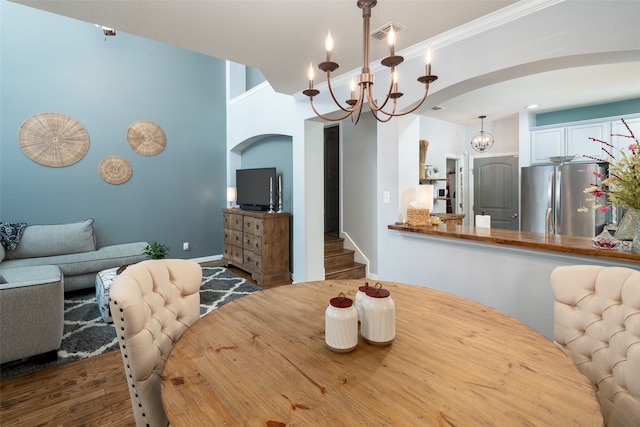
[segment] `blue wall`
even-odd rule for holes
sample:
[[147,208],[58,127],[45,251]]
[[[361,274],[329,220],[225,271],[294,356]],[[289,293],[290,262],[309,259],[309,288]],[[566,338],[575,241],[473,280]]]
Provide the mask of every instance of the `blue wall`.
[[[48,224],[79,221],[94,217],[98,246],[142,240],[157,241],[169,245],[171,257],[189,258],[222,254],[222,229],[220,209],[226,205],[226,150],[225,61],[120,32],[106,40],[101,30],[94,25],[0,0],[0,217],[1,221],[23,221],[29,224]],[[68,115],[79,121],[89,133],[90,147],[86,157],[69,167],[56,168],[40,165],[28,158],[19,147],[17,137],[19,127],[28,117],[43,112],[55,112]],[[150,120],[162,127],[167,137],[167,147],[157,156],[142,156],[131,150],[126,139],[127,128],[137,120]],[[122,156],[132,164],[133,174],[130,180],[120,185],[107,184],[98,173],[98,165],[105,157]],[[190,241],[191,251],[182,252],[182,242]]]
[[[280,135],[278,136],[266,137],[252,144],[243,150],[241,154],[241,168],[245,169],[267,167],[276,167],[276,173],[282,177],[282,187],[283,211],[291,213],[293,208],[293,152],[292,137]],[[293,272],[295,252],[291,249],[290,254],[290,271]],[[290,248],[293,248],[293,225],[291,216],[290,229]],[[275,205],[274,210],[279,209]]]
[[[282,176],[283,192],[283,210],[287,212],[292,212],[293,202],[293,165],[292,138],[288,136],[274,136],[261,139],[243,150],[241,154],[241,167],[244,169],[268,167],[276,167],[276,173]],[[273,206],[276,211],[278,206]]]
[[575,121],[587,120],[632,114],[636,114],[640,112],[640,99],[629,100],[611,103],[570,109],[538,114],[536,116],[536,122],[535,126],[539,126],[572,122]]

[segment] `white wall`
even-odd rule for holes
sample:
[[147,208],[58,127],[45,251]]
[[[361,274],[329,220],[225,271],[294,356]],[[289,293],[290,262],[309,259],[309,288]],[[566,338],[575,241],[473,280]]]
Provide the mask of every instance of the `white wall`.
[[484,304],[512,316],[535,329],[549,339],[553,337],[553,301],[549,279],[551,271],[557,266],[578,264],[621,265],[637,269],[637,263],[615,263],[589,257],[567,256],[544,251],[526,250],[504,245],[488,244],[385,230],[379,237],[380,254],[378,279],[412,284],[446,291]]
[[345,240],[345,247],[357,250],[357,260],[364,261],[368,266],[369,272],[373,274],[377,271],[377,244],[375,227],[377,215],[376,192],[376,177],[377,169],[371,165],[377,164],[377,121],[368,113],[361,118],[357,126],[353,125],[350,120],[341,121],[341,144],[342,148],[341,161],[341,211],[340,230]]

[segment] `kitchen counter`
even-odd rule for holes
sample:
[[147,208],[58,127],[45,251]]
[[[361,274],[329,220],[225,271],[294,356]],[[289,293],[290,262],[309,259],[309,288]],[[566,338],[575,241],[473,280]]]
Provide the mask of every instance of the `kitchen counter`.
[[607,259],[636,262],[640,263],[640,255],[629,251],[598,249],[594,247],[590,238],[543,234],[539,233],[498,229],[473,227],[443,223],[439,225],[411,226],[397,223],[388,226],[388,229],[403,232],[458,239],[524,248],[576,255],[590,256]]
[[431,213],[431,216],[435,216],[440,218],[440,219],[443,223],[452,224],[462,225],[462,222],[465,215],[464,214],[442,213]]

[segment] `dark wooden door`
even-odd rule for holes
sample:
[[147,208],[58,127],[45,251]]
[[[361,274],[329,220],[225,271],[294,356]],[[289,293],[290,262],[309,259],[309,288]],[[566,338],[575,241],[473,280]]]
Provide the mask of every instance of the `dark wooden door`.
[[518,156],[503,156],[502,157],[480,158],[474,159],[473,176],[473,187],[474,191],[473,210],[474,216],[470,224],[474,224],[475,216],[483,214],[491,216],[491,228],[519,230],[519,202],[518,197],[519,189]]
[[324,205],[325,209],[324,216],[324,233],[339,233],[340,188],[339,185],[340,181],[339,168],[340,155],[339,144],[339,126],[326,127],[324,133]]

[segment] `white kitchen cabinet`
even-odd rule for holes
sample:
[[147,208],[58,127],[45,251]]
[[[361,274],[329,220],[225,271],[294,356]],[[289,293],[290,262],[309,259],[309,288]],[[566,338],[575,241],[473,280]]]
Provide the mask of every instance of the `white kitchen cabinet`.
[[565,127],[560,128],[553,128],[537,130],[531,132],[531,163],[549,163],[548,157],[564,155],[565,149]]
[[583,156],[602,157],[601,144],[589,139],[590,137],[607,140],[609,135],[610,126],[608,121],[599,123],[593,123],[549,128],[533,130],[531,133],[531,161],[533,164],[550,163],[549,157],[556,156],[575,156],[574,162],[593,162],[593,159]]
[[567,140],[566,147],[566,155],[576,155],[574,162],[593,162],[593,159],[585,156],[589,156],[597,158],[602,158],[606,155],[602,150],[602,144],[598,142],[590,140],[589,138],[595,138],[601,140],[608,141],[610,133],[609,122],[569,126],[566,129]]
[[[628,155],[629,153],[628,146],[635,143],[634,139],[615,135],[629,135],[629,130],[624,125],[621,120],[618,120],[611,122],[611,138],[610,143],[618,149],[623,150]],[[637,139],[640,139],[640,117],[636,118],[626,119],[625,120],[631,131]],[[618,153],[614,150],[613,155],[618,157]]]

